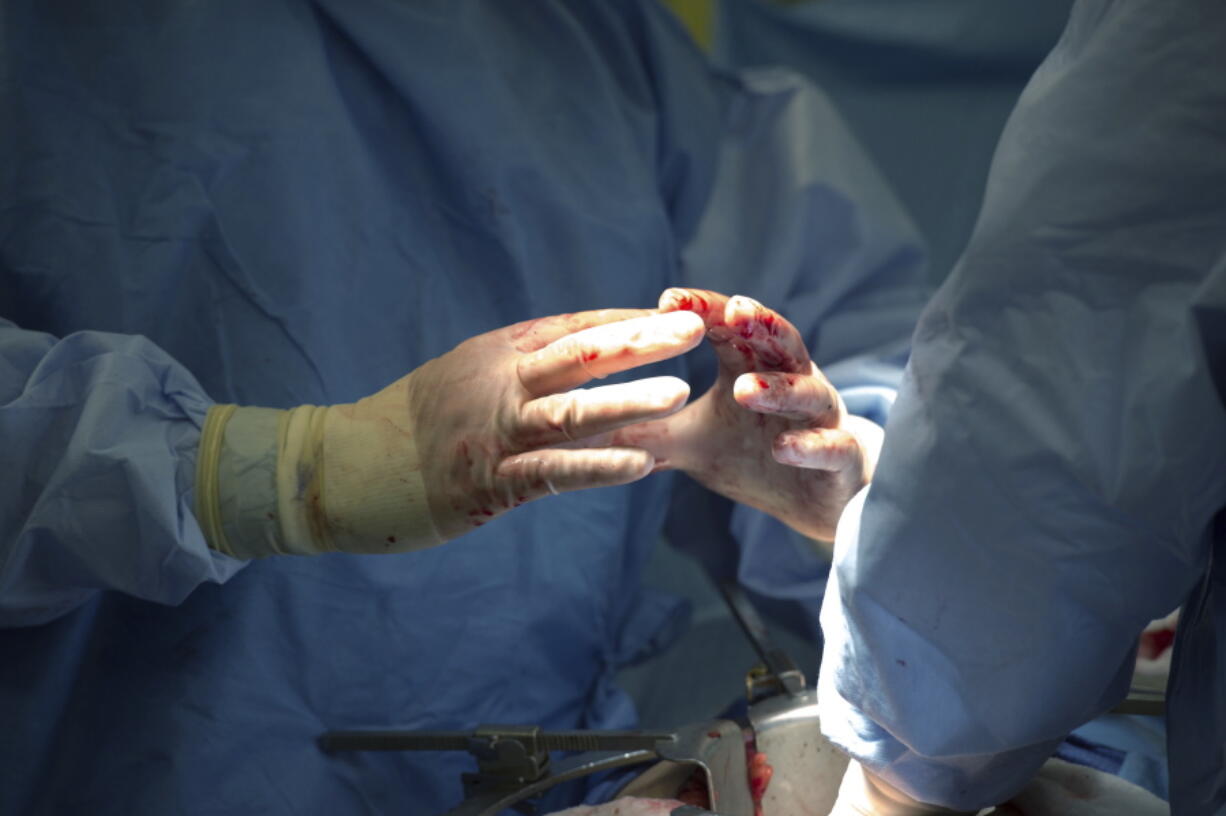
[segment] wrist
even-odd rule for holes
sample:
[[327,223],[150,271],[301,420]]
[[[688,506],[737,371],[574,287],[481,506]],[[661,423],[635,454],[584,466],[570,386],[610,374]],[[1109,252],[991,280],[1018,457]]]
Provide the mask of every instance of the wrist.
[[203,427],[197,465],[196,514],[210,547],[240,559],[281,554],[305,555],[336,551],[364,553],[400,552],[441,543],[429,510],[415,443],[407,418],[400,423],[365,402],[325,407],[306,405],[287,410],[221,405],[211,407]]

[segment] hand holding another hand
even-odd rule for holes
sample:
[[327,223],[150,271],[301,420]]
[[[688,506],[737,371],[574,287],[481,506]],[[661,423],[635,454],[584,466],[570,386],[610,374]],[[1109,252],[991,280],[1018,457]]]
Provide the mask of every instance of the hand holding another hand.
[[839,394],[812,361],[797,329],[781,315],[748,298],[694,289],[669,289],[660,297],[660,310],[665,313],[692,312],[702,318],[719,361],[719,376],[708,392],[674,416],[625,428],[613,436],[614,443],[651,451],[659,467],[682,469],[712,490],[773,515],[805,535],[830,541],[844,504],[870,479],[881,441],[881,429],[869,421],[848,415]]

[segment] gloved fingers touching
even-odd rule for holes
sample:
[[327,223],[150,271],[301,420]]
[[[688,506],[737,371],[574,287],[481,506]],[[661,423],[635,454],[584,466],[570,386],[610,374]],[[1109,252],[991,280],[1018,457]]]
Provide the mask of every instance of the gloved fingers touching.
[[664,417],[674,413],[684,406],[690,392],[689,385],[677,377],[654,377],[627,383],[575,390],[534,399],[525,404],[520,413],[520,425],[513,433],[516,441],[526,449],[569,442],[600,435],[626,425]]
[[748,297],[737,295],[731,297],[708,290],[685,288],[670,288],[660,295],[660,312],[691,311],[701,316],[707,329],[707,336],[719,359],[723,371],[735,375],[751,371],[767,370],[803,373],[809,370],[809,355],[798,330],[777,312]]
[[708,329],[723,325],[725,309],[729,299],[727,295],[709,290],[692,288],[672,287],[663,292],[658,301],[659,312],[666,313],[681,311],[688,311],[699,315]]
[[659,300],[660,311],[666,313],[678,311],[692,312],[702,317],[707,330],[707,338],[711,343],[719,362],[721,373],[729,371],[739,373],[745,370],[741,349],[729,342],[730,333],[725,323],[725,313],[730,299],[727,295],[709,290],[686,288],[671,288],[663,292]]
[[642,449],[613,447],[582,449],[545,449],[514,455],[503,460],[498,464],[495,475],[502,489],[509,495],[516,497],[516,503],[549,495],[589,488],[620,485],[635,481],[649,474],[654,466],[654,459],[650,453]]
[[738,404],[749,410],[825,427],[837,427],[842,416],[841,400],[837,392],[825,377],[812,365],[810,374],[801,374],[778,372],[755,372],[740,375],[733,384],[733,395]]
[[517,364],[520,382],[530,395],[538,397],[570,390],[596,378],[677,356],[694,348],[703,338],[703,322],[693,314],[683,313],[655,314],[591,327],[563,336],[544,347],[521,357]]
[[527,353],[537,351],[567,335],[593,327],[653,315],[656,310],[637,308],[611,308],[556,315],[524,321],[507,328],[512,345],[518,352]]

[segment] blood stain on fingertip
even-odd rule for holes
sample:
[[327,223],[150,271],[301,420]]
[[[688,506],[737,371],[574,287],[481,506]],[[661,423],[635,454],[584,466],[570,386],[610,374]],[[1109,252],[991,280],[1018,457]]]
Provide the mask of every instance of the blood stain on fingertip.
[[769,390],[770,386],[769,382],[765,378],[759,377],[756,380],[758,387],[763,390]]
[[481,508],[480,513],[488,517],[492,517],[494,515],[493,511],[488,508]]
[[590,362],[595,360],[599,358],[600,354],[597,350],[590,350],[583,352],[582,357],[584,362]]
[[764,326],[769,334],[773,336],[777,335],[779,330],[777,323],[776,315],[772,313],[767,312],[757,319]]

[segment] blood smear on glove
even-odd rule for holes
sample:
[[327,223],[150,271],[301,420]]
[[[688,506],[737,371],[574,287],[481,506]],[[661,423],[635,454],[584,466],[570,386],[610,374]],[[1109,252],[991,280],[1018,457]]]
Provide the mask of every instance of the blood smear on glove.
[[1152,660],[1159,658],[1173,643],[1176,633],[1171,629],[1160,629],[1143,633],[1140,637],[1138,656],[1145,659]]

